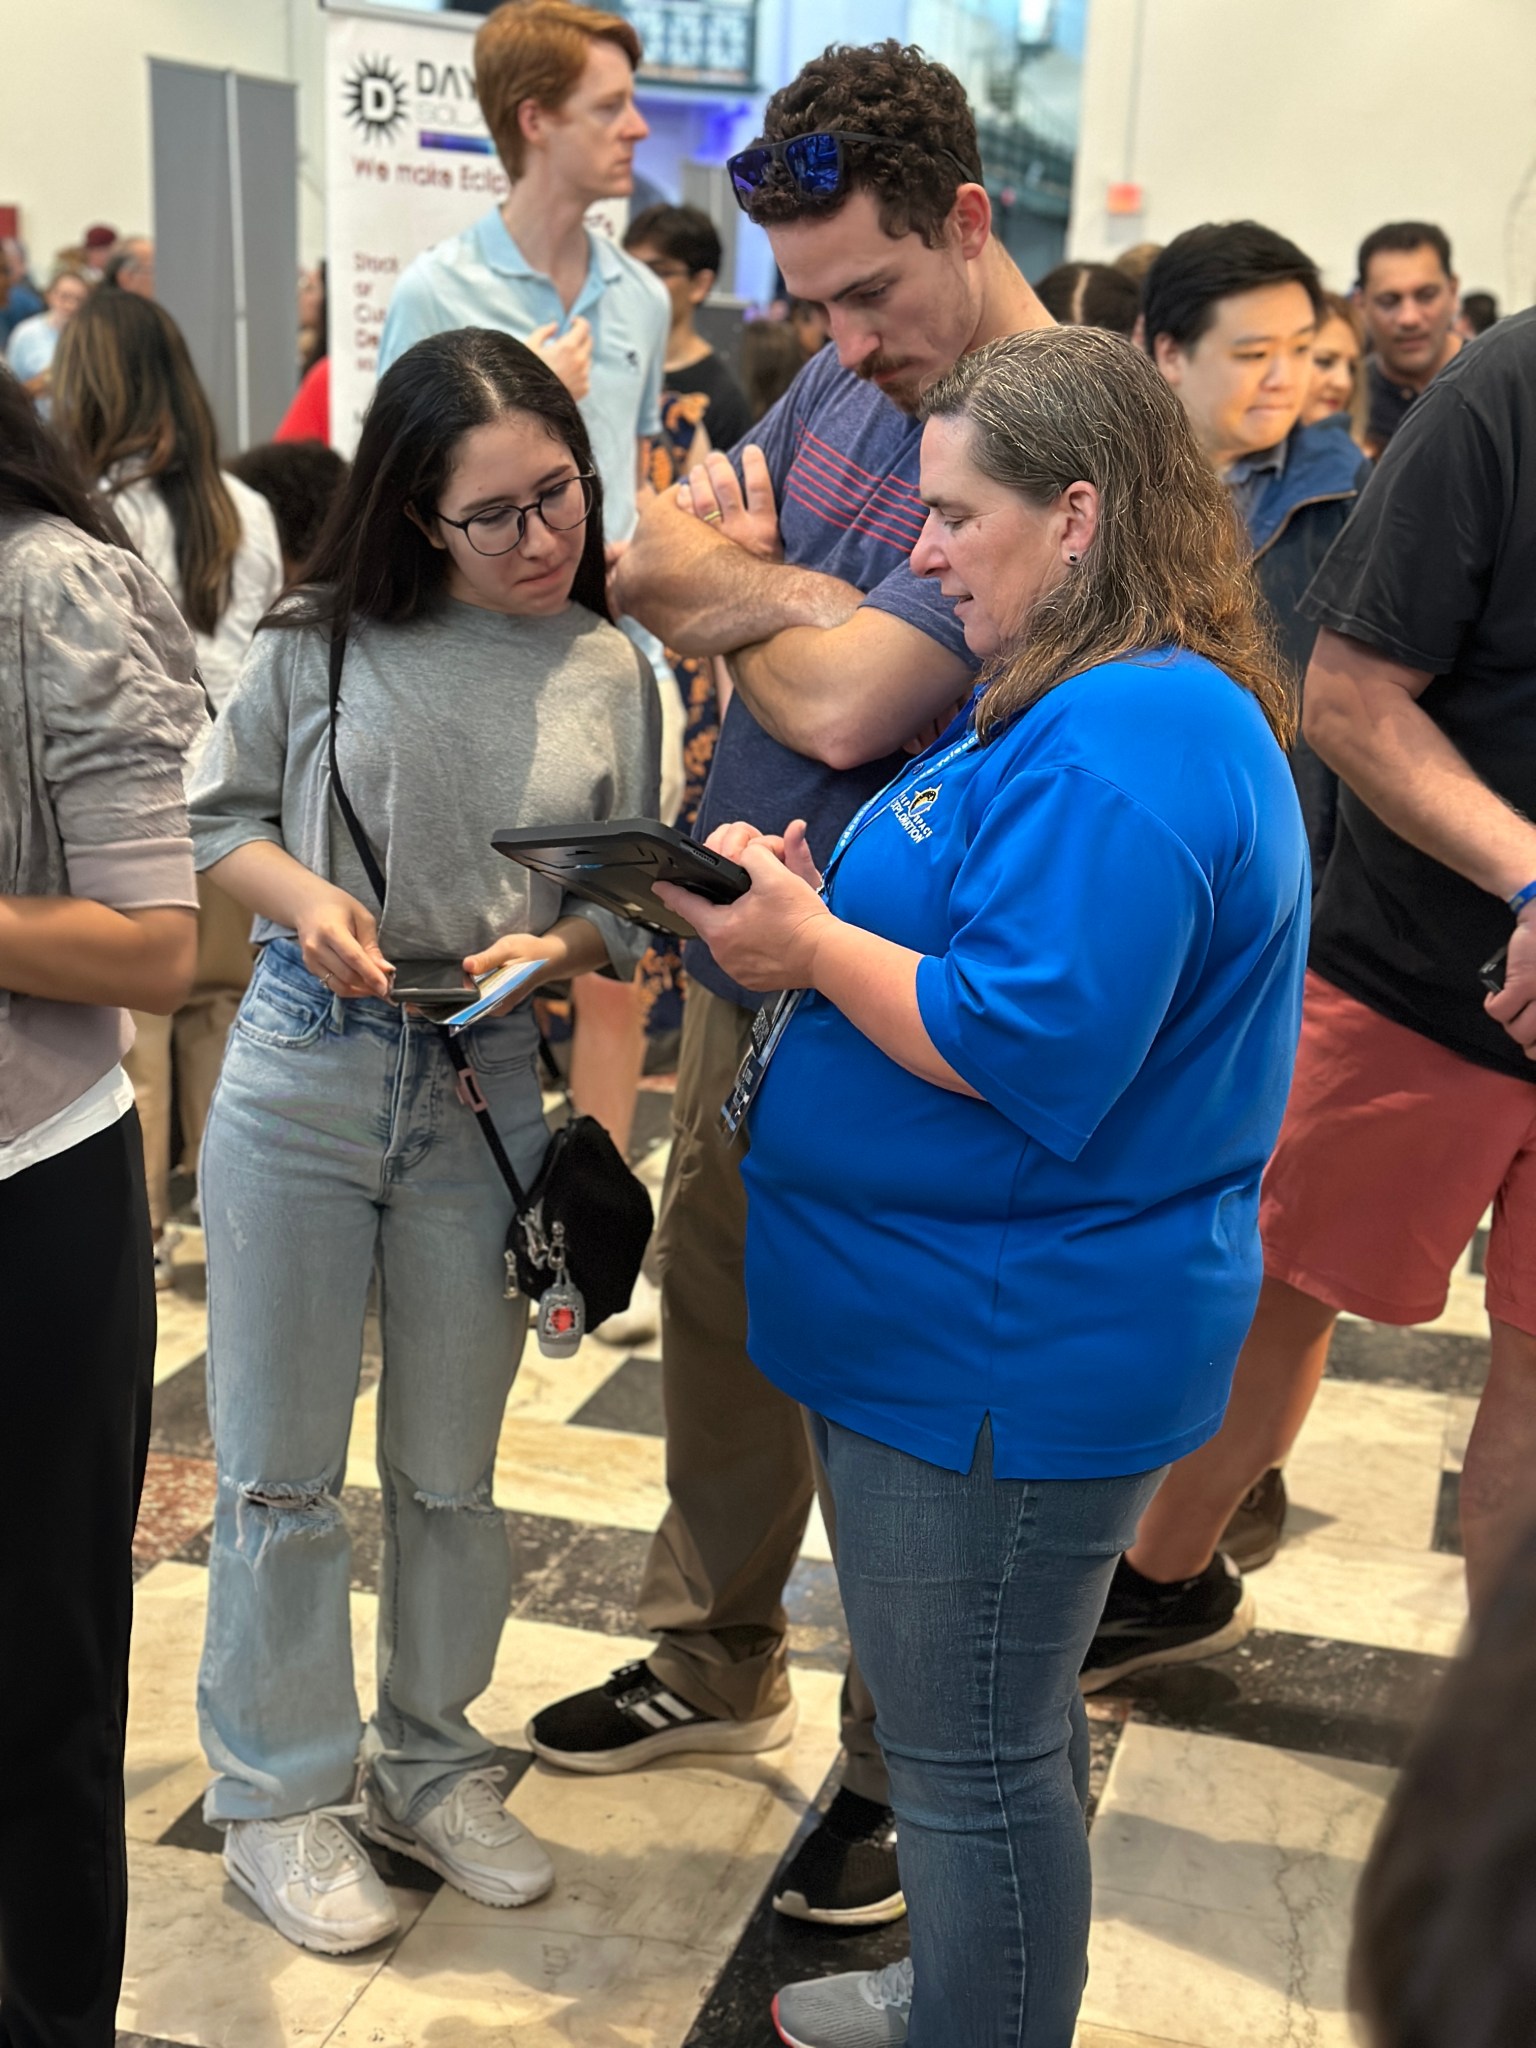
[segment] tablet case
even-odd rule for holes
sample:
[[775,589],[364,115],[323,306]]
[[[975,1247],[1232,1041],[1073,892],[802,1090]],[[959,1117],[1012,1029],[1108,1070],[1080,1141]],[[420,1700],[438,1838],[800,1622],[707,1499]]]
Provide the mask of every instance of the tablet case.
[[653,895],[656,880],[675,882],[723,905],[736,899],[750,886],[746,869],[694,842],[675,829],[652,821],[631,819],[571,826],[496,831],[491,842],[497,851],[549,879],[552,883],[648,928],[688,939],[698,936],[688,922]]

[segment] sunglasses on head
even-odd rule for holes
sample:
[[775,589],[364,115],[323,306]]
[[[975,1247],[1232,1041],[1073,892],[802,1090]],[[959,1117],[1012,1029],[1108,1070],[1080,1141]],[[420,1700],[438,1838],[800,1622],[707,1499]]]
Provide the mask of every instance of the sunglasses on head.
[[[777,142],[753,146],[728,158],[727,168],[738,205],[744,209],[762,187],[772,165],[780,163],[801,192],[811,195],[833,196],[843,190],[847,182],[847,168],[842,147],[845,142],[915,147],[911,140],[851,131],[818,131]],[[939,153],[949,158],[967,182],[980,182],[978,175],[952,151],[940,146]]]

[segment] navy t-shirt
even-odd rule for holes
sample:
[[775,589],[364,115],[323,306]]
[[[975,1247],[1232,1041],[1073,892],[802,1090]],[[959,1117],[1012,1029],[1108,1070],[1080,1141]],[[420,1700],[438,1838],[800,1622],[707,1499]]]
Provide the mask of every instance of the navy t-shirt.
[[1101,1478],[1149,1470],[1185,1454],[1217,1430],[1259,1289],[1258,1185],[1282,1118],[1299,1026],[1310,891],[1304,832],[1287,763],[1254,698],[1205,660],[1179,652],[1111,663],[1063,682],[986,746],[957,744],[958,724],[870,807],[829,878],[831,909],[849,922],[919,953],[916,998],[927,1036],[982,1100],[947,1092],[900,1067],[821,996],[802,1000],[753,1105],[747,1158],[749,1354],[766,1376],[799,1401],[851,1429],[949,1470],[968,1471],[983,1418],[990,1416],[999,1477]]
[[[763,451],[775,488],[785,562],[815,569],[868,593],[866,601],[928,634],[945,652],[971,660],[952,602],[940,595],[936,582],[914,576],[907,560],[927,517],[919,492],[920,424],[899,410],[872,385],[841,367],[829,347],[813,358],[748,438]],[[768,737],[736,692],[727,710],[693,833],[701,841],[722,824],[742,819],[767,832],[780,832],[796,816],[806,819],[812,855],[823,862],[849,818],[905,763],[904,754],[886,757],[851,771],[837,771],[790,750]],[[686,969],[713,992],[754,1010],[762,1000],[724,975],[700,941],[685,947]],[[739,469],[740,446],[730,452]]]

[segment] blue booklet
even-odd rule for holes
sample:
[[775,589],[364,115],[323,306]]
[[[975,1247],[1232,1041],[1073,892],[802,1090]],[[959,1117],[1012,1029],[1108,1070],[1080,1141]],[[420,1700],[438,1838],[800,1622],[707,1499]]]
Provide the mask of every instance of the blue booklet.
[[476,980],[477,995],[474,1001],[444,1021],[449,1032],[458,1035],[504,1001],[537,975],[549,963],[545,957],[531,960],[513,961]]

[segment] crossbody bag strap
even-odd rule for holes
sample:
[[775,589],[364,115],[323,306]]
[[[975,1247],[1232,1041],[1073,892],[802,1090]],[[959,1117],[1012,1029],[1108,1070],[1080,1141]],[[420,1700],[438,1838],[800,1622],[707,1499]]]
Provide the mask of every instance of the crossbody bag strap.
[[[329,652],[328,685],[328,740],[331,781],[337,804],[355,849],[383,913],[386,885],[384,872],[360,825],[342,780],[337,755],[337,718],[347,633],[340,625],[333,630]],[[441,1027],[435,1027],[455,1071],[458,1096],[471,1111],[519,1214],[526,1205],[526,1197],[499,1136],[475,1074],[461,1043]]]
[[337,719],[341,683],[347,640],[345,628],[338,625],[333,629],[329,652],[328,687],[328,740],[330,773],[335,797],[355,849],[383,913],[386,885],[384,873],[375,853],[363,832],[341,778],[337,754]]

